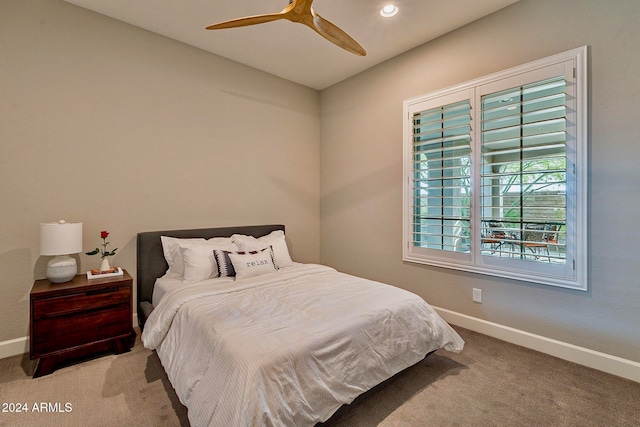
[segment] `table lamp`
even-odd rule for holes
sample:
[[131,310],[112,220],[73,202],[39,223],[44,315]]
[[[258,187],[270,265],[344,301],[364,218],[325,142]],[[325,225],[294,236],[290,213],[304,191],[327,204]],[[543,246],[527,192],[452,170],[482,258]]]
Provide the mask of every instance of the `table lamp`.
[[68,223],[63,220],[53,223],[40,223],[40,254],[44,256],[56,256],[48,262],[46,272],[47,278],[53,283],[61,283],[69,281],[77,274],[77,264],[75,259],[68,255],[71,254],[82,252],[82,222]]

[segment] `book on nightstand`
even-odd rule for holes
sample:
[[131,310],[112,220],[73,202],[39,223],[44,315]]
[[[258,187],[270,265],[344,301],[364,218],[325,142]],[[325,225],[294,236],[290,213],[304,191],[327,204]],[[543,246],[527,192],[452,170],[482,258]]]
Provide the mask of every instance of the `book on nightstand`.
[[124,271],[119,267],[113,267],[108,270],[102,271],[98,269],[89,270],[86,274],[88,279],[94,279],[111,277],[122,276]]

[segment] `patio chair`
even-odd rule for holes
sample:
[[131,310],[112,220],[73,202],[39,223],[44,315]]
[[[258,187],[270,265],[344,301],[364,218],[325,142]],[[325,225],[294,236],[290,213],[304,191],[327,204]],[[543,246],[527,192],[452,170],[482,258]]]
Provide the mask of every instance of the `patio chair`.
[[527,247],[537,259],[542,248],[545,249],[549,262],[551,262],[549,247],[552,245],[557,245],[558,233],[559,226],[555,225],[531,224],[525,224],[525,229],[522,244],[526,250]]
[[510,238],[504,230],[504,223],[495,221],[487,222],[487,226],[484,230],[482,241],[482,245],[489,245],[492,254],[498,252],[502,257],[502,251],[500,250],[505,240]]

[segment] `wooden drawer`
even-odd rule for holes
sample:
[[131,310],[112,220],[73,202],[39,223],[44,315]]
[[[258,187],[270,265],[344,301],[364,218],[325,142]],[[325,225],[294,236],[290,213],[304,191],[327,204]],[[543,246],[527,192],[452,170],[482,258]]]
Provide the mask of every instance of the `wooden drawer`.
[[69,350],[82,345],[129,334],[131,333],[131,314],[127,299],[126,303],[107,309],[100,309],[93,311],[83,312],[76,315],[71,315],[45,318],[34,322],[32,326],[33,352],[32,357],[39,357],[60,351]]
[[51,298],[39,299],[33,301],[33,315],[35,320],[67,315],[83,311],[90,310],[122,304],[128,304],[130,300],[130,287],[126,287],[112,286],[89,290],[84,292]]
[[76,362],[88,356],[106,352],[121,353],[127,351],[133,346],[135,334],[132,328],[132,278],[124,269],[122,275],[99,278],[90,280],[84,275],[78,275],[68,282],[60,283],[51,283],[48,279],[35,280],[30,295],[30,355],[32,359],[39,359],[33,377],[47,375],[63,364]]

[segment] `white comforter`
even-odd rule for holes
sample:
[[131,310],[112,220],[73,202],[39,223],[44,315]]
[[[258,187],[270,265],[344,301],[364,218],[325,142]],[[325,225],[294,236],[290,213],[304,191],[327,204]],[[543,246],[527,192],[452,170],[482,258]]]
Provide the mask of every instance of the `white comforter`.
[[212,279],[168,292],[148,318],[141,338],[146,348],[155,349],[181,402],[187,406],[191,426],[304,426],[327,420],[339,407],[400,371],[418,362],[430,351],[441,348],[456,352],[462,349],[464,341],[421,297],[402,289],[340,273],[328,267],[311,264],[297,264],[272,273],[244,280]]

